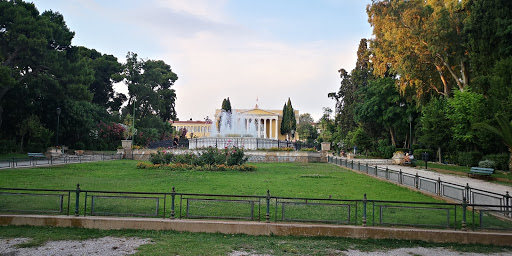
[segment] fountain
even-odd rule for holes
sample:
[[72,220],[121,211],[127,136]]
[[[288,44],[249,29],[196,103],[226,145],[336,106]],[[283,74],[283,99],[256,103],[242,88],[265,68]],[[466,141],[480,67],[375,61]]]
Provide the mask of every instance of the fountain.
[[[247,149],[252,149],[278,147],[278,140],[264,138],[263,131],[263,124],[261,124],[256,116],[249,115],[242,113],[221,111],[218,121],[212,122],[210,137],[200,138],[195,138],[190,140],[189,147],[191,149],[210,147],[216,147],[220,149],[233,146],[240,147]],[[260,124],[260,128],[256,126]]]

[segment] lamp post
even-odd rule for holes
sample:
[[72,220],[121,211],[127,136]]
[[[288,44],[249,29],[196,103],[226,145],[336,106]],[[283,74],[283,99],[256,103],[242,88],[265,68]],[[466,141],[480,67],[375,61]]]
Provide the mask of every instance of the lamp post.
[[412,114],[411,114],[408,119],[409,120],[410,128],[409,146],[409,148],[410,150],[408,151],[412,152],[412,123],[413,119]]
[[56,146],[60,145],[59,144],[58,135],[59,137],[59,131],[60,119],[61,109],[59,106],[56,110],[57,116],[57,122],[56,139]]

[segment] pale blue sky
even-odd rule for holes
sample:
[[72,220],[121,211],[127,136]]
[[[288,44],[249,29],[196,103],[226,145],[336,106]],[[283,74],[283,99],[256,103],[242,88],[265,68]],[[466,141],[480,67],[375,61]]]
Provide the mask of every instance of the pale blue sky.
[[[371,28],[367,21],[366,6],[370,0],[213,0],[34,0],[40,12],[50,9],[62,13],[69,28],[76,32],[73,45],[82,45],[117,57],[124,63],[127,51],[135,52],[143,59],[161,59],[170,65],[179,78],[175,85],[178,97],[176,107],[180,120],[201,120],[207,116],[212,116],[216,108],[220,108],[223,98],[230,97],[233,108],[253,109],[257,97],[260,108],[280,110],[290,96],[294,108],[303,113],[311,113],[316,120],[322,115],[322,107],[334,107],[334,101],[327,98],[327,93],[337,91],[340,83],[337,70],[341,68],[351,70],[355,64],[357,47],[361,38],[371,38]],[[116,85],[116,91],[127,92],[126,85]]]

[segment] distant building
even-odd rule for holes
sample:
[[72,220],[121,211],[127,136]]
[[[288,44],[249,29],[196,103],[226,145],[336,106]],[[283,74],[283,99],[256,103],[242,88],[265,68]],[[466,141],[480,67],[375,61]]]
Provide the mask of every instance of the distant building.
[[188,121],[176,121],[172,122],[172,126],[178,131],[183,130],[181,129],[186,129],[187,132],[186,135],[187,138],[192,138],[209,137],[211,133],[212,125],[211,119],[210,121],[194,121],[190,120]]
[[[282,120],[282,110],[268,110],[260,109],[257,104],[254,109],[232,109],[232,112],[237,114],[237,116],[242,115],[248,117],[245,121],[246,122],[245,126],[246,128],[254,124],[257,132],[257,138],[262,138],[277,139],[281,140],[290,139],[298,140],[299,138],[298,133],[295,133],[295,138],[288,138],[287,135],[282,135],[280,132],[280,128]],[[214,121],[216,125],[213,125],[211,120],[205,121],[194,121],[190,120],[186,121],[176,121],[172,122],[172,126],[178,131],[182,129],[187,129],[186,138],[194,138],[209,137],[217,132],[212,130],[219,126],[220,117],[221,113],[221,109],[216,109]],[[294,110],[297,123],[299,119],[299,110]],[[256,125],[258,123],[261,125]]]
[[[261,125],[256,125],[257,135],[258,138],[262,138],[277,139],[281,140],[290,139],[298,140],[299,138],[296,132],[294,138],[287,138],[287,135],[282,135],[280,131],[281,124],[282,120],[282,110],[270,110],[260,109],[257,104],[253,109],[232,109],[232,112],[238,114],[238,116],[242,115],[247,117],[245,126],[246,128],[250,125],[259,123]],[[215,116],[215,123],[217,123],[218,128],[219,118],[221,113],[221,109],[216,109]],[[299,111],[294,109],[297,124],[299,120]]]

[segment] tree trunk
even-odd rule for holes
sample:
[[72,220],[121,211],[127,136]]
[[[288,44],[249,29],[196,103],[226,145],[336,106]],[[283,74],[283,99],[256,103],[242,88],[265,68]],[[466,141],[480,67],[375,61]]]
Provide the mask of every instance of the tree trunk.
[[444,162],[442,160],[441,147],[438,147],[438,152],[437,150],[438,156],[438,162],[440,163]]
[[392,127],[389,128],[391,139],[392,145],[396,147],[396,143],[394,133],[394,131]]
[[444,95],[448,96],[450,92],[449,89],[446,78],[445,77],[442,70],[441,66],[437,65],[435,65],[436,68],[440,76],[441,80],[443,84],[443,89]]

